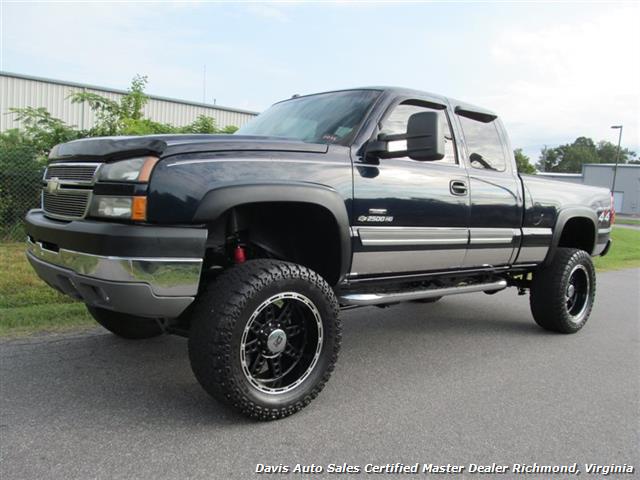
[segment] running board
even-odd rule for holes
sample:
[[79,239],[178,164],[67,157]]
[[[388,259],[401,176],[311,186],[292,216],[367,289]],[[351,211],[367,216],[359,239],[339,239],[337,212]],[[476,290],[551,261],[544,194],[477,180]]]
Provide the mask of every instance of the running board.
[[507,288],[507,280],[501,280],[495,282],[440,288],[402,292],[380,293],[347,293],[339,296],[339,303],[342,305],[361,306],[386,304],[430,298],[450,295],[484,291],[497,291]]

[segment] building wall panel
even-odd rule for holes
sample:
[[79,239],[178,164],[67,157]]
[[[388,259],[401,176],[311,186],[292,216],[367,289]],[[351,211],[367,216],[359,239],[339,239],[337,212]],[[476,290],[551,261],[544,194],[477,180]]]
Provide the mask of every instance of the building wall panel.
[[[73,104],[68,97],[74,93],[86,91],[98,94],[119,102],[125,92],[91,86],[12,74],[0,73],[0,131],[19,127],[19,123],[15,120],[15,115],[10,113],[10,108],[44,107],[55,117],[70,125],[83,129],[92,128],[96,117],[86,104]],[[214,117],[219,128],[231,125],[242,126],[255,116],[255,112],[164,98],[150,95],[149,101],[145,107],[145,115],[152,120],[177,126],[184,126],[190,124],[200,115]]]

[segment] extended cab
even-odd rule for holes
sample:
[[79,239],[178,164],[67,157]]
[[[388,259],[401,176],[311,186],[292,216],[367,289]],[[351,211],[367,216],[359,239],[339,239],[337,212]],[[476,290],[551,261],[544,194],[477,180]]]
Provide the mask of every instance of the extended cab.
[[565,333],[577,332],[589,318],[595,295],[595,273],[591,256],[607,254],[614,213],[608,190],[519,175],[504,126],[493,112],[438,95],[397,88],[364,88],[297,97],[276,104],[233,135],[179,135],[83,139],[54,147],[43,181],[42,208],[27,213],[28,259],[41,278],[54,288],[84,302],[97,321],[115,334],[129,338],[145,338],[168,332],[189,336],[189,356],[195,376],[209,394],[260,420],[278,418],[297,412],[319,393],[334,368],[341,340],[339,309],[357,306],[385,306],[404,301],[433,302],[446,295],[480,291],[492,294],[511,286],[529,292],[533,319],[545,329]]

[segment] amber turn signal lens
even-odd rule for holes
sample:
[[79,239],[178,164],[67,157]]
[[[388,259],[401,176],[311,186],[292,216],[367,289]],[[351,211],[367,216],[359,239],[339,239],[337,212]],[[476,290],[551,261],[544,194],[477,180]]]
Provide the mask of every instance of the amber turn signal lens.
[[148,182],[153,169],[156,164],[160,158],[148,156],[150,157],[146,157],[137,179],[140,182]]
[[137,221],[146,221],[147,198],[144,196],[135,196],[133,198],[131,214],[131,219]]

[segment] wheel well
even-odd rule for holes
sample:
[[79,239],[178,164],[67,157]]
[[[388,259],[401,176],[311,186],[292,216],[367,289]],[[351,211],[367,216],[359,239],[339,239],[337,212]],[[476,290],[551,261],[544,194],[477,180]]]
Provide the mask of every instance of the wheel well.
[[583,217],[575,217],[570,219],[565,223],[558,245],[560,247],[567,247],[581,249],[591,254],[594,247],[595,239],[595,229],[593,223],[590,219]]
[[334,215],[326,208],[317,204],[298,202],[260,202],[240,205],[232,208],[209,227],[208,247],[214,247],[235,238],[252,253],[248,258],[269,257],[289,261],[306,266],[317,272],[331,285],[337,284],[341,273],[341,251],[340,232]]

